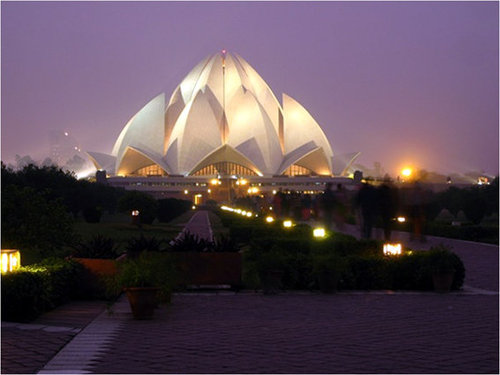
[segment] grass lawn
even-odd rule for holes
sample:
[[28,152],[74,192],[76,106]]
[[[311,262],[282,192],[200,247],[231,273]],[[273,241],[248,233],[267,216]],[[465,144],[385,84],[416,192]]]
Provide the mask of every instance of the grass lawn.
[[192,216],[195,211],[189,211],[167,223],[160,223],[156,221],[151,225],[144,225],[140,228],[135,225],[131,224],[131,219],[119,214],[107,217],[101,223],[87,223],[83,221],[77,221],[75,224],[75,231],[82,241],[87,241],[98,234],[114,239],[120,248],[124,246],[128,239],[132,237],[138,237],[142,234],[147,237],[155,237],[160,240],[169,241],[175,238]]

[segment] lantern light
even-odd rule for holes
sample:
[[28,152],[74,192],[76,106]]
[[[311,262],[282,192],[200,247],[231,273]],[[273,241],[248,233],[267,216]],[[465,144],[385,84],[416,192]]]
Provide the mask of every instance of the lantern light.
[[394,255],[401,255],[402,253],[402,248],[401,243],[393,244],[387,243],[383,245],[383,251],[384,255],[389,255],[387,256]]
[[271,216],[267,216],[266,218],[266,222],[269,223],[270,223],[274,222],[274,218]]
[[293,224],[291,220],[286,220],[284,221],[283,222],[283,226],[286,228],[291,228]]
[[320,227],[319,228],[315,228],[313,231],[313,236],[317,238],[321,238],[325,237],[325,229]]
[[402,223],[406,222],[406,218],[405,217],[399,216],[398,218],[397,216],[397,221],[400,223]]
[[1,269],[1,273],[5,273],[14,271],[20,268],[21,264],[20,257],[20,252],[17,250],[13,249],[9,249],[3,250],[2,248],[1,253],[1,263],[2,261]]

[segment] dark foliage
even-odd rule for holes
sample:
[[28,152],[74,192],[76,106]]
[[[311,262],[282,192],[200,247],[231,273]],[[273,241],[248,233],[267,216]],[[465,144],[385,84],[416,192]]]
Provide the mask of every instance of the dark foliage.
[[30,187],[22,187],[15,185],[2,186],[2,247],[28,249],[39,253],[44,256],[50,256],[61,250],[63,246],[69,245],[74,241],[73,228],[73,219],[66,211],[61,199],[49,199],[45,193],[37,191]]
[[121,212],[126,212],[130,214],[132,210],[139,210],[140,223],[145,224],[152,224],[152,223],[156,217],[158,208],[158,202],[150,195],[142,192],[136,191],[128,191],[120,197],[118,203],[118,207]]
[[84,218],[86,222],[91,223],[99,223],[102,215],[102,210],[100,207],[90,206],[86,206],[88,207],[84,207],[82,213]]
[[158,200],[158,220],[161,222],[168,222],[179,216],[184,213],[190,210],[192,206],[192,202],[185,200],[178,199],[172,198],[167,198]]
[[142,234],[138,237],[133,237],[128,240],[126,246],[126,250],[127,256],[134,258],[143,252],[161,252],[165,250],[163,240],[159,240],[155,237],[147,237]]
[[65,302],[71,298],[78,296],[79,290],[79,282],[83,267],[79,264],[75,262],[58,259],[47,259],[42,263],[22,268],[18,271],[2,275],[2,298],[2,320],[24,322],[29,321],[34,319],[43,312],[52,309],[60,304]]
[[86,258],[109,259],[115,259],[117,256],[117,250],[115,240],[100,234],[93,236],[90,240],[76,245],[76,250],[73,255],[76,257]]
[[208,252],[211,245],[210,241],[207,241],[194,234],[193,234],[188,231],[183,232],[179,238],[175,239],[171,245],[171,250],[175,252]]

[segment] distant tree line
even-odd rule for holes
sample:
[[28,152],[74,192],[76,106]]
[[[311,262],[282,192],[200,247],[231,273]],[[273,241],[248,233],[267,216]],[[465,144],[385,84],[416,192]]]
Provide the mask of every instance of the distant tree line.
[[191,202],[182,200],[172,199],[157,200],[148,194],[136,191],[131,191],[85,180],[78,180],[73,173],[65,171],[55,166],[38,166],[31,163],[18,171],[1,164],[1,195],[2,233],[1,244],[2,248],[13,248],[30,249],[35,252],[56,255],[65,246],[74,245],[79,240],[74,230],[74,221],[80,217],[91,223],[99,222],[104,212],[110,213],[123,212],[130,214],[131,210],[139,210],[142,224],[151,224],[157,217],[160,222],[167,222],[191,208]]

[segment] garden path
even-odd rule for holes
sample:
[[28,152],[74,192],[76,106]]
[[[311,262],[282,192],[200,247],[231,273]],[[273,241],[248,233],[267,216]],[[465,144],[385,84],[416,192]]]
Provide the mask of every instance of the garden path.
[[201,239],[204,239],[209,241],[213,241],[213,233],[210,222],[209,218],[208,211],[200,210],[195,213],[188,222],[183,229],[176,238],[180,238],[187,232],[196,235]]

